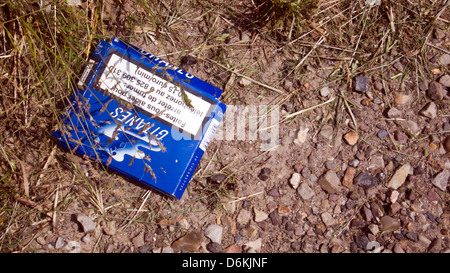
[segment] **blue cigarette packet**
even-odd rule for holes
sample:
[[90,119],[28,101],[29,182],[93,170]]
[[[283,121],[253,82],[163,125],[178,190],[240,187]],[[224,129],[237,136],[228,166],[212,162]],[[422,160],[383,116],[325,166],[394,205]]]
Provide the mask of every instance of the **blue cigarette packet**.
[[166,194],[180,199],[193,175],[226,110],[226,105],[218,101],[223,91],[175,66],[134,46],[113,38],[111,42],[100,41],[83,72],[57,129],[53,133],[61,145],[100,162],[109,167]]

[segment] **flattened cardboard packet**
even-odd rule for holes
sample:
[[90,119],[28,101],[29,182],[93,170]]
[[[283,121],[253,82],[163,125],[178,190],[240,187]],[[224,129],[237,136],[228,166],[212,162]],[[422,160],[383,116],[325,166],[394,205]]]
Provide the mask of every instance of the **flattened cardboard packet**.
[[134,46],[113,38],[112,42],[100,41],[95,51],[91,56],[68,106],[61,120],[61,127],[53,133],[61,145],[100,162],[134,179],[150,186],[157,190],[180,199],[194,173],[226,110],[226,105],[219,101],[222,91],[173,65]]

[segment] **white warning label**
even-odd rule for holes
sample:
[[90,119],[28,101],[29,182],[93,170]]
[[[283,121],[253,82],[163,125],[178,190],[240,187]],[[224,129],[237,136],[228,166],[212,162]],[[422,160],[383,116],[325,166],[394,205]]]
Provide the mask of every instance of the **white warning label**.
[[198,96],[189,92],[184,92],[190,101],[193,108],[186,105],[182,98],[182,92],[180,87],[131,62],[116,54],[112,54],[99,80],[99,87],[120,98],[153,115],[162,113],[157,117],[195,136],[201,129],[201,127],[211,105],[210,103]]

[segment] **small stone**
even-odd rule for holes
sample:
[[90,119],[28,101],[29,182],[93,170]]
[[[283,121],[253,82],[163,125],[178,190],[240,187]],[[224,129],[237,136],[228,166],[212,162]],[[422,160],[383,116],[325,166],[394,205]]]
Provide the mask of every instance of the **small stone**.
[[256,239],[258,240],[251,241],[245,244],[244,247],[245,251],[248,253],[257,253],[261,251],[262,243],[262,239],[260,238]]
[[437,116],[437,107],[435,103],[433,102],[429,102],[421,109],[419,113],[421,116],[433,119],[434,118]]
[[205,236],[209,238],[213,242],[219,244],[221,244],[222,241],[222,237],[223,227],[214,224],[210,224],[205,230]]
[[405,236],[405,237],[414,242],[417,242],[418,240],[418,234],[414,232],[408,232]]
[[443,170],[432,180],[432,184],[442,191],[444,191],[445,192],[447,187],[448,181],[450,177],[450,171],[448,170]]
[[355,158],[356,159],[349,160],[348,164],[350,164],[348,165],[355,168],[358,167],[360,161],[359,160]]
[[330,170],[323,175],[321,177],[318,181],[318,183],[322,188],[322,189],[331,194],[336,193],[340,191],[340,181],[338,177],[335,172],[334,172]]
[[214,242],[212,242],[208,244],[207,243],[206,248],[207,250],[212,253],[219,253],[223,252],[223,250],[222,246],[218,243]]
[[336,224],[337,222],[338,221],[334,219],[330,213],[326,212],[325,212],[321,214],[321,218],[324,224],[329,227],[330,226],[332,226]]
[[44,245],[48,243],[47,242],[44,237],[40,236],[39,235],[36,239],[36,242],[40,244],[40,245]]
[[64,239],[62,237],[58,237],[55,243],[55,249],[60,249],[64,247],[66,243]]
[[389,216],[383,216],[380,221],[381,223],[381,231],[387,232],[389,231],[393,231],[400,228],[400,223],[398,219],[393,218]]
[[70,252],[68,253],[80,253],[81,251],[81,247],[80,242],[76,241],[68,241],[64,248],[66,250]]
[[172,243],[171,248],[176,252],[194,252],[198,251],[199,247],[201,246],[202,240],[202,236],[201,232],[195,231],[193,231],[178,239],[174,242]]
[[336,160],[327,160],[325,163],[325,165],[326,169],[331,170],[335,170],[337,169],[337,165]]
[[390,180],[387,186],[388,187],[392,189],[398,189],[405,181],[411,169],[411,167],[409,163],[407,163],[405,164],[396,170],[396,171]]
[[251,84],[252,82],[246,78],[241,78],[238,83],[239,83],[240,86],[245,87]]
[[411,95],[407,95],[402,93],[398,93],[397,95],[396,93],[395,99],[395,103],[398,105],[404,105],[408,103],[412,98],[412,96]]
[[437,82],[432,82],[429,87],[427,91],[427,95],[431,98],[430,99],[434,101],[438,101],[442,100],[446,92],[441,84]]
[[437,60],[437,62],[443,66],[446,66],[450,64],[450,55],[448,54],[444,54],[440,56]]
[[395,107],[391,107],[387,112],[387,117],[392,118],[397,118],[402,116],[402,112],[396,108]]
[[117,231],[115,224],[117,222],[113,221],[109,221],[107,222],[105,227],[103,227],[103,232],[107,235],[113,236],[116,235]]
[[419,88],[421,91],[425,91],[427,90],[429,86],[429,82],[425,80],[420,82],[419,83]]
[[273,210],[269,215],[269,219],[270,218],[273,225],[280,225],[281,223],[281,219],[279,215],[277,210]]
[[347,133],[346,133],[343,138],[347,144],[352,146],[356,144],[359,138],[358,134],[356,132],[352,131]]
[[319,135],[322,137],[327,140],[331,140],[333,136],[333,127],[331,125],[325,124],[320,131]]
[[297,134],[297,138],[294,141],[294,142],[296,145],[300,145],[306,142],[306,141],[308,134],[309,128],[305,128],[301,127],[298,132]]
[[323,97],[327,97],[332,93],[332,89],[331,89],[328,87],[324,87],[320,89],[320,95]]
[[249,221],[251,217],[251,213],[249,211],[245,209],[241,209],[241,210],[238,215],[236,219],[237,222],[241,224],[246,225]]
[[261,170],[258,176],[260,180],[267,181],[265,180],[269,179],[271,173],[271,169],[266,167],[266,168],[261,169]]
[[291,209],[289,207],[281,205],[279,205],[278,208],[278,215],[281,216],[285,216],[291,213]]
[[379,230],[379,229],[378,225],[372,224],[371,223],[368,227],[369,231],[374,235],[376,236],[378,234]]
[[361,172],[359,175],[354,178],[354,182],[356,183],[365,190],[367,190],[373,187],[378,184],[378,180],[370,173],[366,172]]
[[300,183],[300,180],[301,178],[299,173],[293,173],[290,180],[289,181],[290,185],[295,189],[297,189]]
[[397,202],[399,196],[399,192],[395,190],[391,192],[390,199],[391,203],[396,203],[396,200]]
[[135,248],[138,248],[144,245],[145,244],[144,237],[144,232],[140,232],[139,234],[132,239],[132,242]]
[[349,166],[348,166],[345,172],[345,174],[342,180],[342,184],[344,187],[351,188],[352,184],[353,184],[353,180],[357,170],[356,168]]
[[442,240],[438,237],[431,242],[431,243],[428,249],[430,253],[439,253],[441,251],[442,247]]
[[227,177],[227,175],[223,174],[216,174],[214,175],[210,177],[209,176],[209,181],[214,184],[219,184],[223,182]]
[[304,200],[308,200],[312,198],[315,194],[315,192],[310,188],[308,184],[304,183],[302,183],[298,189],[298,193]]
[[353,229],[360,229],[365,227],[366,225],[365,221],[361,219],[357,218],[353,219],[350,223],[350,228]]
[[274,197],[278,197],[280,196],[279,192],[277,188],[274,188],[270,189],[267,193],[268,195]]
[[447,74],[443,76],[439,79],[439,83],[444,86],[446,87],[450,87],[450,75]]
[[378,138],[383,138],[387,136],[388,134],[389,133],[385,130],[384,129],[380,130],[377,134]]
[[360,249],[365,250],[366,250],[367,245],[369,242],[369,241],[368,237],[363,235],[364,236],[355,236],[355,242]]
[[390,215],[394,215],[395,214],[402,208],[401,204],[400,204],[396,202],[394,203],[392,203],[390,207]]
[[450,136],[447,136],[444,141],[443,144],[443,148],[444,146],[445,151],[450,152]]
[[363,93],[367,91],[368,89],[368,79],[367,77],[363,75],[358,75],[360,76],[355,77],[355,91]]
[[255,207],[254,210],[254,221],[258,223],[258,222],[262,222],[266,220],[268,218],[268,214],[262,211],[258,210]]
[[80,224],[82,228],[85,233],[89,233],[94,231],[96,226],[94,222],[93,222],[91,218],[81,213],[77,215],[76,219],[79,224],[80,222]]
[[242,250],[241,247],[235,244],[233,244],[229,246],[225,249],[224,253],[241,253]]

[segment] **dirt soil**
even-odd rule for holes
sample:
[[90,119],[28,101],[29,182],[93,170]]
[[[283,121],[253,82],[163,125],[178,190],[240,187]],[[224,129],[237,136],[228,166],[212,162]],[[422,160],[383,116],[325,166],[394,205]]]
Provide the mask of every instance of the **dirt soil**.
[[[131,1],[122,0],[120,5],[105,1],[104,28],[106,37],[117,36],[186,70],[190,73],[224,90],[221,100],[228,105],[269,105],[280,114],[273,130],[279,130],[275,145],[268,150],[262,149],[265,140],[236,139],[226,140],[221,131],[209,145],[183,197],[178,200],[160,194],[122,175],[60,147],[31,119],[28,136],[6,126],[1,141],[2,153],[25,143],[32,143],[15,157],[9,157],[19,167],[16,175],[1,181],[2,197],[9,200],[0,211],[0,244],[2,252],[91,252],[110,253],[137,252],[144,253],[167,252],[248,252],[271,253],[304,252],[338,253],[345,252],[450,252],[450,238],[448,234],[450,219],[449,179],[450,175],[450,102],[449,98],[450,76],[450,11],[447,4],[411,6],[410,1],[370,6],[364,1],[318,1],[317,7],[309,11],[310,17],[286,26],[262,21],[252,24],[261,14],[256,12],[260,1],[232,1],[228,4],[219,1],[169,1],[153,4],[159,15],[156,29],[150,19],[142,17],[141,25],[129,26],[129,16],[142,16]],[[421,37],[414,37],[418,21],[426,19],[428,25],[420,29]],[[0,177],[4,177],[10,164],[5,160]],[[45,115],[45,109],[38,109],[29,115]],[[224,128],[230,124],[229,112],[223,123]],[[182,56],[190,56],[196,61],[188,62]],[[29,187],[25,193],[24,176]]]

